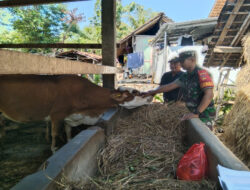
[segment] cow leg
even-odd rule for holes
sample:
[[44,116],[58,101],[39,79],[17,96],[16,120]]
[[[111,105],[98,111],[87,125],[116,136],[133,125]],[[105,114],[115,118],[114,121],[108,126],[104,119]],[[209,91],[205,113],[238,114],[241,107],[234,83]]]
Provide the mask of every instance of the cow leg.
[[71,139],[71,126],[66,123],[65,124],[65,131],[66,133],[67,141],[68,143]]
[[49,143],[50,141],[51,128],[51,124],[50,121],[46,121],[46,136],[45,137],[47,142]]
[[0,139],[4,137],[6,133],[4,127],[0,125]]
[[51,133],[52,139],[51,150],[54,154],[55,152],[58,148],[59,147],[59,143],[60,139],[58,138],[60,133],[61,131],[62,133],[63,121],[64,120],[59,119],[61,120],[57,119],[51,119]]
[[1,114],[0,116],[0,139],[4,137],[6,133],[5,132],[4,125],[5,127],[4,118]]

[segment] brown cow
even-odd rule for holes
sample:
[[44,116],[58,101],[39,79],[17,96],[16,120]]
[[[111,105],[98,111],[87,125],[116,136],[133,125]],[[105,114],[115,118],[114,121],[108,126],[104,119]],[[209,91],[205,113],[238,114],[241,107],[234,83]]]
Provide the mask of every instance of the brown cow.
[[27,122],[43,120],[47,118],[50,118],[52,126],[51,136],[52,134],[52,143],[51,148],[54,153],[58,135],[65,118],[69,119],[76,114],[84,114],[91,117],[95,117],[99,115],[109,108],[118,106],[119,104],[123,104],[134,99],[134,95],[128,91],[111,90],[97,86],[86,79],[73,75],[50,76],[44,75],[0,75],[0,111],[5,116],[11,120],[24,123]]

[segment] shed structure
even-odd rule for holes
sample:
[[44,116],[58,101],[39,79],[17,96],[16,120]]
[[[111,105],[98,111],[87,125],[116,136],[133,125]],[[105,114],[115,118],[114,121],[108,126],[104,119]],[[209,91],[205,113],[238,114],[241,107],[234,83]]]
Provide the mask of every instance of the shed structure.
[[75,50],[71,50],[69,51],[63,52],[56,54],[57,59],[58,58],[62,58],[65,59],[74,60],[90,63],[97,64],[101,64],[102,60],[102,56],[97,55],[97,54],[86,52],[79,51]]
[[234,68],[238,67],[242,64],[244,64],[242,57],[242,45],[241,40],[246,34],[249,30],[250,20],[250,0],[227,0],[219,16],[218,22],[215,29],[211,40],[208,45],[209,45],[209,50],[205,58],[204,65],[207,66],[234,67]]
[[133,74],[141,74],[149,76],[151,74],[152,62],[152,47],[149,45],[151,40],[153,39],[155,35],[163,24],[166,23],[173,22],[171,19],[164,15],[164,13],[159,13],[159,14],[141,26],[139,27],[119,42],[120,46],[117,50],[117,56],[119,61],[124,65],[124,56],[125,56],[131,53],[138,53],[143,54],[143,66],[136,68],[133,70]]
[[184,47],[190,50],[198,50],[197,44],[202,44],[207,43],[208,40],[213,33],[213,31],[217,23],[217,17],[212,18],[190,21],[186,22],[174,23],[167,23],[162,26],[151,43],[153,47],[153,75],[152,82],[156,83],[160,83],[161,77],[166,71],[169,71],[167,66],[172,52],[170,49],[177,48],[178,43],[179,39],[183,36],[188,35],[192,36],[193,45]]
[[202,43],[203,40],[211,36],[217,23],[217,17],[213,18],[211,18],[196,20],[184,22],[176,23],[167,23],[163,25],[162,26],[152,41],[152,45],[157,45],[155,44],[164,42],[165,34],[165,32],[167,36],[166,42],[168,45],[172,45],[176,44],[178,39],[185,34],[192,35],[194,42],[198,43]]
[[135,48],[136,44],[135,37],[138,35],[143,36],[141,35],[149,36],[153,36],[157,33],[160,28],[162,24],[167,23],[171,23],[174,21],[163,14],[165,13],[159,13],[159,14],[147,22],[143,25],[139,27],[119,42],[120,46],[117,50],[117,56],[119,56],[125,54],[132,53]]

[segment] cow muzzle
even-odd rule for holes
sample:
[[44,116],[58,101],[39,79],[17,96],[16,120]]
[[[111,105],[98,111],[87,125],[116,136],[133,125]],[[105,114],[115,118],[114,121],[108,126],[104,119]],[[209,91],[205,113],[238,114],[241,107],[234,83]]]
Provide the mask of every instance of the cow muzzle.
[[153,98],[153,96],[149,96],[144,98],[141,96],[134,96],[134,98],[130,101],[126,101],[122,104],[119,104],[119,105],[128,109],[133,109],[141,106],[150,104],[152,102]]

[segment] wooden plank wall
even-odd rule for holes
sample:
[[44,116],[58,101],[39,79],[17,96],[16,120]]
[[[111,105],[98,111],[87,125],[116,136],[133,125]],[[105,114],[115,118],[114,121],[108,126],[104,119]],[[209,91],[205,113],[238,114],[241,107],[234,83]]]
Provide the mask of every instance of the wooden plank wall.
[[56,74],[109,74],[113,74],[120,71],[116,67],[106,66],[87,63],[82,62],[78,61],[73,61],[51,57],[48,57],[40,55],[35,55],[33,54],[14,51],[4,50],[0,50],[0,74]]

